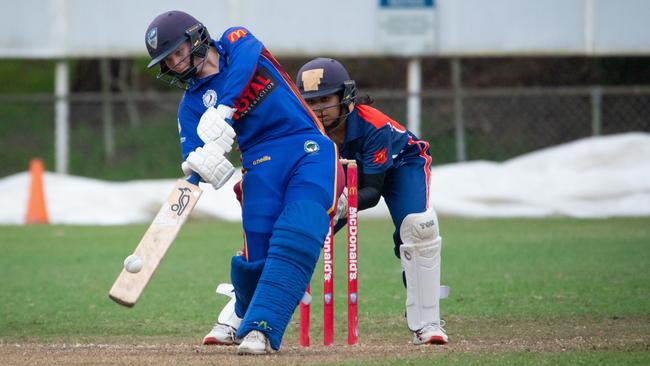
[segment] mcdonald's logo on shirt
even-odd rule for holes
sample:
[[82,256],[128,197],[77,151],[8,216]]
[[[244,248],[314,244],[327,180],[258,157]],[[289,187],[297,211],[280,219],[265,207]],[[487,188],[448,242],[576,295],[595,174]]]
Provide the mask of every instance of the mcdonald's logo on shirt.
[[238,40],[239,39],[247,36],[247,34],[246,30],[242,29],[237,29],[228,34],[227,38],[230,42],[231,44]]

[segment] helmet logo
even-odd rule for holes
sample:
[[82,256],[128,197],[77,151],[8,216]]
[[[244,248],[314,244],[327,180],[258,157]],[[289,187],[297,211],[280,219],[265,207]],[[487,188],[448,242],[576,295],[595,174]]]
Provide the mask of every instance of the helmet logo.
[[156,49],[157,47],[157,27],[155,27],[151,29],[147,34],[146,40],[148,45],[153,49]]
[[301,77],[303,83],[304,91],[315,91],[319,90],[319,86],[324,73],[324,68],[319,68],[317,69],[308,70],[303,72]]
[[212,106],[216,105],[217,99],[217,94],[214,90],[210,89],[209,89],[203,94],[202,98],[204,106],[207,108],[214,107]]
[[304,144],[304,148],[305,152],[310,153],[314,153],[319,151],[319,147],[318,143],[312,140],[307,140]]

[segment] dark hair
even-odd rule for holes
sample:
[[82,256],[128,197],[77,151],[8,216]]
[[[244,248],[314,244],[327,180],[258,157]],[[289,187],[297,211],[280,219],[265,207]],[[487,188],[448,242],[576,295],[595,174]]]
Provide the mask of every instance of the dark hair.
[[374,102],[374,98],[373,98],[368,94],[364,94],[366,95],[363,95],[356,97],[355,102],[355,104],[360,105],[372,105]]

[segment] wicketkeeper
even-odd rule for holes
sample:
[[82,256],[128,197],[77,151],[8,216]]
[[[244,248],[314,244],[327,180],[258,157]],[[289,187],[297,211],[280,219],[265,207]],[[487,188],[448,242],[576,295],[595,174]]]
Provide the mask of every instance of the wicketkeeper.
[[[414,134],[392,119],[369,105],[374,101],[368,96],[358,97],[356,85],[342,64],[331,58],[317,58],[303,65],[297,74],[296,82],[304,98],[323,124],[328,135],[337,145],[342,158],[356,160],[359,174],[358,209],[362,210],[375,206],[382,196],[389,209],[395,228],[393,235],[395,254],[401,261],[406,289],[406,315],[408,326],[414,335],[413,344],[447,344],[448,338],[440,318],[440,262],[441,240],[436,212],[429,204],[430,155],[428,142],[418,139]],[[338,219],[336,230],[346,224],[347,202],[344,194],[338,204]]]

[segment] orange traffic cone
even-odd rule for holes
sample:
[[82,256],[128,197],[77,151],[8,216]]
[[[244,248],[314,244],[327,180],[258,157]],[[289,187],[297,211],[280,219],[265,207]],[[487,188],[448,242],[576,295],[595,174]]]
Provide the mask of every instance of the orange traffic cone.
[[30,161],[30,172],[31,180],[26,219],[26,224],[48,224],[48,218],[43,186],[43,179],[44,165],[42,160],[35,158]]

